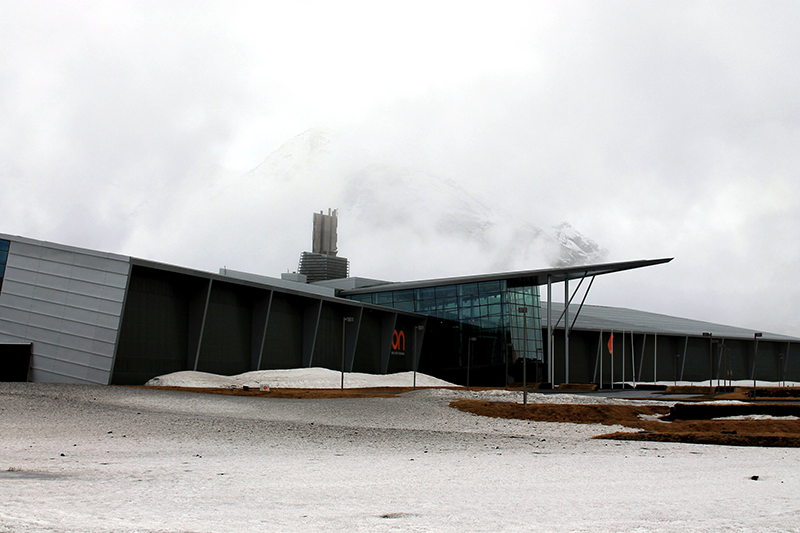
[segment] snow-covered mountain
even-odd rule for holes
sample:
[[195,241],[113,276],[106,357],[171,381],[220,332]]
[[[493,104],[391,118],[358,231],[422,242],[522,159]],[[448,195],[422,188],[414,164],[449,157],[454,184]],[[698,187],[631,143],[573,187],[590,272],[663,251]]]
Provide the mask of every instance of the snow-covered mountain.
[[[467,185],[413,168],[404,168],[387,163],[364,149],[354,148],[332,135],[316,130],[309,130],[285,143],[247,176],[256,188],[282,189],[294,205],[305,210],[309,219],[312,211],[329,207],[339,208],[340,254],[351,259],[352,271],[355,275],[373,275],[394,275],[404,279],[427,276],[576,265],[604,261],[608,252],[566,222],[555,225],[537,225],[533,217],[523,213],[506,213],[470,192]],[[308,248],[309,242],[297,242],[297,251]]]
[[390,162],[391,158],[376,154],[319,130],[310,130],[287,141],[249,173],[201,176],[159,203],[143,203],[138,216],[140,221],[123,247],[132,255],[214,271],[222,267],[274,276],[297,268],[300,253],[311,249],[312,213],[330,208],[339,209],[339,254],[350,259],[352,275],[399,281],[500,271],[532,269],[604,261],[607,251],[563,221],[555,226],[536,219],[535,205],[530,212],[509,212],[474,191],[474,184],[431,174],[419,169]]

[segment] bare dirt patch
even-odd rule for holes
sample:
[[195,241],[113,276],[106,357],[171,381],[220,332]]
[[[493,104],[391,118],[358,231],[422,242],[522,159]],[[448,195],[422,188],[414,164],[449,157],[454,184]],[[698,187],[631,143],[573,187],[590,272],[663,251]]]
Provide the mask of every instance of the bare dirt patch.
[[639,415],[669,415],[670,408],[662,406],[596,404],[590,405],[568,404],[530,404],[527,408],[519,404],[460,399],[450,402],[451,407],[482,416],[550,422],[590,423],[608,425],[619,425],[640,430],[636,432],[615,432],[594,437],[606,439],[753,446],[800,447],[800,421],[796,420],[655,420],[641,419]]

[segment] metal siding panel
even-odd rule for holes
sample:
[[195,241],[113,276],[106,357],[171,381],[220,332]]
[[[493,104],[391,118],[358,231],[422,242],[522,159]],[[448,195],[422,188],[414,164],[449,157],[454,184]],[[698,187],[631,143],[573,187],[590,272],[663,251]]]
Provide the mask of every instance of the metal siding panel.
[[[109,272],[105,272],[105,277],[103,281],[103,285],[108,289],[115,288],[120,290],[124,295],[124,290],[127,285],[127,274],[118,274]],[[117,294],[118,290],[113,293]]]
[[39,269],[40,261],[38,257],[29,257],[19,254],[15,244],[13,252],[9,254],[7,262],[7,267],[11,269],[33,272],[37,272]]
[[65,304],[68,298],[69,294],[63,291],[39,286],[35,286],[32,299],[53,304],[57,304],[61,305]]
[[0,333],[33,343],[32,379],[46,381],[108,383],[115,349],[129,267],[128,260],[75,250],[59,249],[46,244],[39,245],[14,241],[9,258],[4,290],[8,291],[0,301]]
[[75,252],[54,248],[47,246],[41,246],[41,253],[39,257],[41,258],[42,262],[51,262],[71,264],[74,262],[74,256]]
[[79,322],[66,319],[62,321],[61,328],[61,332],[64,337],[75,337],[85,339],[92,339],[95,331],[95,325],[83,322]]
[[63,303],[51,303],[50,301],[40,300],[31,300],[31,304],[30,313],[34,314],[38,314],[56,317],[62,317],[66,309]]
[[[85,267],[85,268],[103,272],[111,270],[113,268],[113,264],[120,262],[103,256],[89,254],[83,253],[85,254],[75,254],[73,264],[78,267]],[[124,272],[127,272],[127,266],[126,268]],[[117,271],[119,273],[123,272]]]
[[23,310],[29,309],[31,304],[31,299],[22,297],[12,294],[3,294],[2,305],[16,309]]
[[42,251],[42,246],[22,242],[14,241],[12,247],[11,253],[9,255],[9,262],[10,264],[13,258],[32,258],[37,260],[41,257]]
[[73,293],[69,293],[64,303],[71,308],[81,309],[93,314],[99,310],[101,303],[101,299]]
[[107,383],[107,378],[110,368],[101,370],[97,369],[91,368],[87,369],[86,378],[87,380],[97,384],[106,385]]
[[125,287],[123,284],[122,288],[116,287],[107,286],[103,286],[100,295],[102,299],[120,303],[123,301],[125,293]]
[[6,277],[3,282],[2,294],[0,292],[0,298],[7,294],[11,294],[22,297],[27,298],[33,297],[36,286],[31,284],[8,279],[8,277]]
[[55,317],[45,314],[38,314],[33,313],[29,314],[27,323],[29,327],[46,329],[55,332],[59,332],[62,327],[62,319],[59,317]]
[[103,286],[95,283],[84,282],[76,279],[69,280],[68,292],[90,296],[98,298],[102,298],[103,294]]
[[23,341],[26,339],[27,325],[8,321],[0,320],[0,339],[6,342],[9,340],[18,341],[18,340]]
[[92,283],[101,284],[105,284],[107,273],[103,271],[74,265],[70,267],[70,276],[71,278]]
[[92,352],[99,355],[110,358],[113,358],[114,354],[115,342],[106,342],[95,339],[94,338],[92,346]]
[[120,317],[122,313],[122,302],[115,302],[107,300],[102,300],[99,307],[98,312],[103,314],[115,316]]
[[5,289],[5,284],[12,282],[19,282],[27,284],[31,286],[36,286],[38,275],[37,270],[26,270],[13,268],[9,263],[6,268],[6,272],[4,278],[4,291]]
[[24,310],[8,307],[0,306],[0,322],[6,321],[19,324],[23,324],[27,325],[29,321],[29,313]]
[[58,342],[60,347],[64,347],[82,352],[89,352],[91,349],[93,340],[89,338],[79,336],[67,333],[62,333],[59,338]]
[[58,262],[42,260],[40,264],[38,272],[60,277],[69,278],[72,273],[72,265]]
[[32,326],[28,326],[28,329],[25,333],[26,337],[32,342],[34,343],[34,352],[39,349],[36,343],[42,342],[56,346],[58,346],[60,334],[58,331]]
[[94,340],[110,344],[113,346],[116,341],[117,334],[116,329],[111,329],[94,326],[93,336]]
[[70,280],[67,278],[49,275],[44,273],[38,273],[33,283],[38,286],[53,289],[64,292],[70,292]]

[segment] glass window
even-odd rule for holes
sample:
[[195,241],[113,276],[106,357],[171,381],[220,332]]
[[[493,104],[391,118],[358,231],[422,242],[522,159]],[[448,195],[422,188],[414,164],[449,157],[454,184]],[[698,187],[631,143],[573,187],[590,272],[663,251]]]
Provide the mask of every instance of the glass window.
[[479,287],[481,293],[497,292],[502,291],[500,279],[495,281],[480,282]]
[[473,295],[478,295],[478,283],[473,283],[471,284],[463,284],[458,286],[458,293],[460,296]]
[[375,299],[374,300],[375,304],[379,305],[392,306],[393,302],[392,293],[390,292],[382,292],[380,293],[375,293],[374,295]]
[[431,288],[423,288],[415,290],[415,296],[417,300],[430,300],[435,298],[435,292],[434,288],[430,287]]
[[436,287],[435,291],[437,299],[442,298],[456,298],[456,286],[451,285],[449,286]]
[[477,297],[469,296],[463,296],[459,298],[459,305],[462,307],[468,307],[475,306],[479,305],[479,300]]
[[8,252],[6,251],[0,251],[0,264],[5,265],[7,262]]
[[414,295],[413,290],[406,290],[402,291],[397,291],[393,292],[393,298],[395,303],[413,301]]
[[352,300],[367,303],[372,303],[373,301],[373,295],[371,294],[367,294],[363,295],[357,295],[349,296],[348,298]]
[[11,241],[0,239],[0,251],[5,251],[7,252],[9,250],[10,242]]
[[414,302],[412,301],[402,301],[400,302],[395,302],[393,307],[396,309],[401,310],[412,312],[414,312],[415,311],[414,306]]
[[432,299],[430,300],[418,300],[416,303],[416,310],[420,312],[426,311],[430,311],[435,310],[436,306],[436,301]]

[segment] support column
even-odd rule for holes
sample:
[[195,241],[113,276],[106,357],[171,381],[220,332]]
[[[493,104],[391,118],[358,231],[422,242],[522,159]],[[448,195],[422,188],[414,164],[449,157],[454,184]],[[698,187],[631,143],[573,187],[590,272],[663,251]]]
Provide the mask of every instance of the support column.
[[[202,344],[202,342],[212,288],[213,280],[209,278],[207,288],[202,303],[196,298],[190,305],[190,322],[189,357],[193,359],[188,367],[197,372]],[[202,304],[202,311],[198,308]]]
[[272,299],[274,291],[268,291],[267,296],[254,302],[252,323],[251,362],[251,370],[261,370],[266,334],[271,308]]
[[554,385],[553,349],[552,311],[552,276],[548,274],[547,279],[547,329],[548,335],[547,339],[548,351],[548,370],[549,378],[548,380],[553,387]]
[[347,323],[345,327],[346,347],[345,372],[352,372],[360,329],[363,313],[363,307],[358,307],[354,314],[354,321]]
[[323,302],[320,300],[311,303],[306,307],[304,315],[303,355],[303,367],[308,368],[312,366],[313,362],[313,356]]
[[688,338],[689,340],[688,334],[685,338],[684,350],[683,353],[681,365],[680,380],[681,381],[683,381],[684,372],[686,359],[687,355],[688,345]]
[[564,300],[565,304],[564,313],[564,329],[565,351],[565,377],[564,382],[569,384],[569,369],[570,365],[569,356],[569,304],[570,300],[569,295],[569,280],[565,278],[564,285]]

